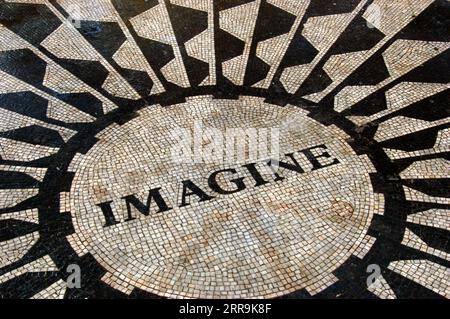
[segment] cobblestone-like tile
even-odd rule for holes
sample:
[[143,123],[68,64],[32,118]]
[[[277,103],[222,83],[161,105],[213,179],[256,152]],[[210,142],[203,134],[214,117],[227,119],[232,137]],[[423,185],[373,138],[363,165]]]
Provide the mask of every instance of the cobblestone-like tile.
[[[0,1],[0,298],[402,298],[450,298],[450,205],[449,180],[450,3],[444,0],[352,0],[335,2],[322,0],[70,0]],[[73,271],[81,271],[80,282],[73,287]]]

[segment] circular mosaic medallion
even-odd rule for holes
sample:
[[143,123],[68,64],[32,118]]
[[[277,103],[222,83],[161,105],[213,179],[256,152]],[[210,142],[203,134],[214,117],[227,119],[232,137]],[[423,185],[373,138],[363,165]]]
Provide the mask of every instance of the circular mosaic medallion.
[[450,177],[450,120],[448,108],[450,93],[450,2],[445,0],[395,1],[387,0],[315,1],[273,0],[55,0],[0,0],[0,298],[415,298],[450,298]]
[[[201,98],[168,107],[153,106],[142,110],[138,116],[121,126],[113,125],[97,135],[98,141],[86,155],[77,158],[71,165],[75,173],[70,194],[70,204],[75,232],[72,238],[76,250],[89,252],[111,275],[116,285],[133,286],[161,295],[173,297],[229,298],[234,297],[272,297],[307,287],[314,287],[332,279],[332,272],[354,253],[368,229],[374,213],[380,213],[379,198],[373,193],[369,173],[374,169],[365,156],[359,157],[346,142],[346,135],[334,126],[327,127],[309,118],[298,108],[291,106],[283,108],[265,103],[259,97],[236,100],[216,100]],[[237,148],[245,139],[245,148]]]

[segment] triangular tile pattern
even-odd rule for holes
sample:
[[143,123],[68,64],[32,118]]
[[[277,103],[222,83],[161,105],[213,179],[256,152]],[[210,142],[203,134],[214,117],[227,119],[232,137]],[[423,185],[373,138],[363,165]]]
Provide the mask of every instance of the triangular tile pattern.
[[[91,264],[93,288],[106,290],[113,296],[131,296],[143,294],[126,280],[97,269],[88,248],[73,236],[70,212],[72,174],[92,145],[107,141],[112,131],[101,127],[109,117],[117,121],[108,128],[119,128],[128,121],[126,117],[145,105],[162,102],[158,108],[192,99],[194,104],[202,100],[194,96],[238,98],[248,94],[286,106],[300,107],[305,115],[334,127],[346,127],[345,138],[356,145],[364,144],[365,163],[373,174],[372,185],[378,192],[373,203],[384,213],[374,216],[371,231],[362,237],[348,265],[340,265],[332,275],[316,275],[322,279],[293,294],[311,297],[355,296],[345,288],[359,285],[359,297],[400,298],[405,295],[450,297],[448,260],[449,198],[445,191],[448,184],[450,134],[448,109],[450,74],[447,70],[450,51],[448,3],[444,1],[351,0],[339,3],[323,0],[159,0],[138,1],[118,0],[12,0],[0,2],[0,227],[2,231],[0,245],[0,292],[1,296],[41,298],[92,297],[70,291],[55,260],[61,257],[48,247],[40,228],[48,202],[42,200],[50,180],[58,176],[51,192],[61,200],[53,223],[61,223],[62,238],[77,251],[80,263]],[[373,284],[347,282],[342,274],[364,266],[381,254],[389,264]],[[73,151],[73,160],[65,173],[59,161]],[[8,288],[22,286],[25,277],[35,283],[22,290]],[[383,162],[374,164],[374,154],[383,154]],[[395,195],[385,194],[386,182]],[[401,207],[393,207],[391,202],[401,200]],[[403,234],[382,233],[386,229]]]

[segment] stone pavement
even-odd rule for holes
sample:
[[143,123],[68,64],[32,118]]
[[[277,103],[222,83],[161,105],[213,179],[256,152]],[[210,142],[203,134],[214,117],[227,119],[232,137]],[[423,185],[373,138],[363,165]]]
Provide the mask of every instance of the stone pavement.
[[0,0],[0,298],[450,298],[450,1],[444,0],[69,0]]

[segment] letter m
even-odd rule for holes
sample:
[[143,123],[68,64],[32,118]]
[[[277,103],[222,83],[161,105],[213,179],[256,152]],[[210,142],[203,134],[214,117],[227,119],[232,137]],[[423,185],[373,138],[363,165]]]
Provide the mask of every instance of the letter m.
[[150,207],[153,199],[158,207],[160,209],[155,213],[158,213],[170,210],[172,208],[167,206],[167,205],[160,193],[160,188],[150,189],[147,200],[145,204],[140,201],[135,195],[129,195],[121,198],[125,200],[127,207],[128,217],[127,221],[135,219],[132,214],[131,206],[138,210],[142,215],[148,216],[150,212]]

